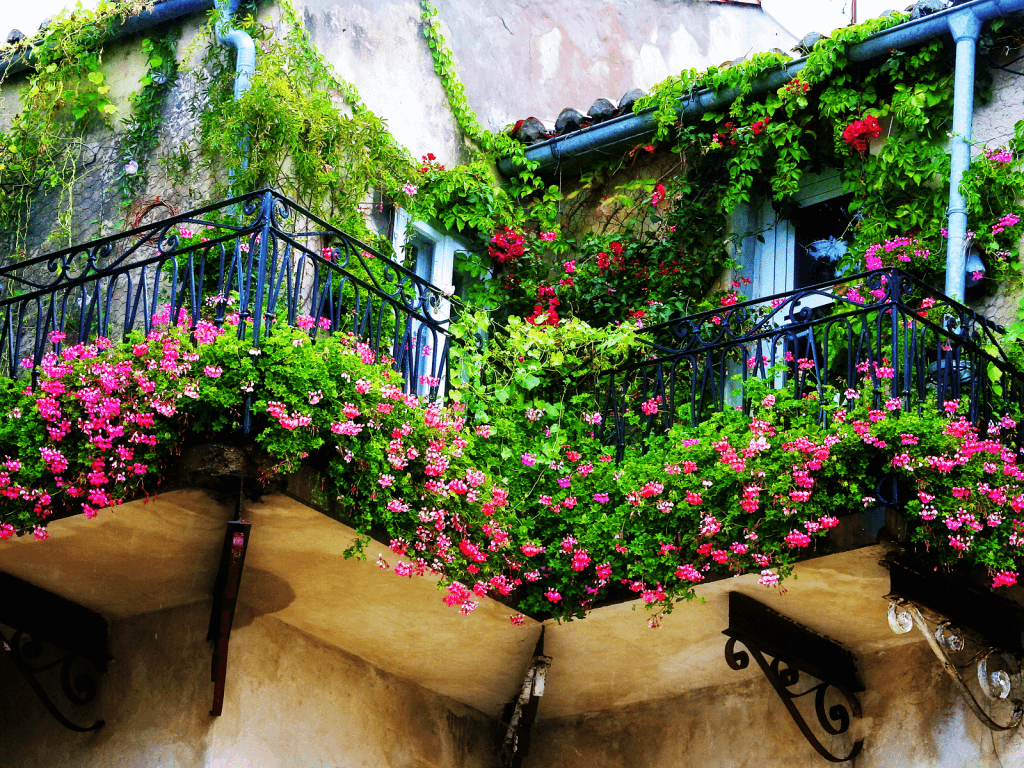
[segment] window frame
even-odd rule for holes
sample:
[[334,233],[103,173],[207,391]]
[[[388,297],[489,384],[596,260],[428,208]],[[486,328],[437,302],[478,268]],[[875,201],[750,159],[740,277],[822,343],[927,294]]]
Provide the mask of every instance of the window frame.
[[[757,241],[751,270],[751,298],[758,299],[796,290],[796,232],[791,220],[778,218],[770,202],[766,200],[755,211],[754,222],[765,242]],[[794,202],[801,208],[836,198],[844,194],[841,173],[838,169],[830,169],[822,174],[804,174],[798,191],[793,197]],[[831,302],[827,296],[812,296],[802,299],[801,306],[820,306]]]

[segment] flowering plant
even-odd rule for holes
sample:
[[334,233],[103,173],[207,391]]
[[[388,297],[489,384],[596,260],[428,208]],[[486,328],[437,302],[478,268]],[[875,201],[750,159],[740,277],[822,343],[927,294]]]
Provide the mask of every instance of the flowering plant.
[[[912,536],[943,562],[972,562],[989,568],[995,585],[1013,583],[1024,538],[1024,475],[1005,439],[1016,431],[1015,419],[1006,417],[983,433],[964,418],[962,402],[909,410],[887,392],[889,368],[865,366],[863,386],[841,392],[773,389],[774,377],[747,380],[743,393],[751,414],[725,410],[696,427],[678,424],[617,462],[601,440],[603,416],[592,404],[595,377],[635,347],[630,326],[596,331],[576,322],[543,328],[512,320],[508,337],[483,352],[466,352],[462,364],[487,366],[496,375],[486,383],[463,382],[446,407],[405,393],[388,360],[351,335],[321,335],[314,320],[300,315],[294,327],[279,322],[259,349],[210,323],[177,316],[192,334],[169,325],[169,309],[149,334],[116,344],[103,339],[65,347],[58,333],[41,369],[38,387],[5,386],[1,394],[10,415],[0,429],[3,460],[0,536],[31,530],[40,539],[51,510],[92,512],[120,502],[158,480],[172,449],[187,433],[211,440],[234,429],[248,401],[258,422],[254,440],[274,458],[271,473],[314,460],[347,519],[362,530],[386,530],[391,553],[379,555],[378,564],[403,576],[434,572],[448,585],[445,601],[467,613],[485,596],[514,602],[522,611],[579,617],[598,600],[633,592],[649,604],[668,608],[712,575],[753,571],[770,588],[789,573],[795,560],[850,511],[879,503],[874,496],[879,465],[906,481],[916,495],[905,506]],[[635,404],[634,420],[658,415],[665,405],[656,397]]]
[[860,152],[866,152],[868,145],[868,139],[880,137],[881,127],[876,117],[872,115],[868,115],[861,119],[854,120],[843,129],[842,136],[847,145],[852,147]]

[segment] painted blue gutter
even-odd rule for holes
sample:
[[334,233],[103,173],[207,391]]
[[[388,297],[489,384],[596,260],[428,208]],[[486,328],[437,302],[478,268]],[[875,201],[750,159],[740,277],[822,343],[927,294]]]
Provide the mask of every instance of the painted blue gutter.
[[[579,166],[604,156],[617,156],[652,137],[656,133],[657,125],[652,107],[633,114],[624,115],[561,137],[556,137],[529,147],[525,152],[526,160],[538,163],[537,172],[550,172],[571,160]],[[888,54],[890,50],[910,47],[949,32],[950,19],[965,14],[972,14],[982,22],[1024,9],[1024,0],[974,0],[974,1],[884,30],[849,48],[846,55],[851,62],[863,62]],[[707,112],[725,110],[740,94],[739,88],[717,92],[705,89],[679,99],[676,111],[683,123],[698,120]],[[749,97],[757,98],[775,90],[794,78],[806,66],[806,56],[789,62],[783,67],[752,83]],[[521,168],[511,157],[499,159],[498,169],[507,176],[515,175]]]
[[[151,9],[130,17],[112,30],[107,40],[114,40],[143,32],[176,19],[196,13],[208,11],[214,7],[214,0],[166,0],[158,3]],[[32,53],[28,51],[0,61],[0,77],[16,74],[32,66]]]
[[[885,30],[849,47],[847,57],[852,62],[862,62],[888,55],[891,50],[910,47],[951,32],[956,45],[956,62],[953,116],[946,281],[945,294],[957,300],[963,300],[968,241],[966,204],[959,190],[960,182],[970,163],[970,145],[972,133],[976,43],[983,22],[1024,10],[1024,0],[974,0]],[[657,129],[653,107],[639,113],[621,116],[595,126],[531,146],[525,152],[526,160],[538,163],[537,172],[552,172],[563,166],[580,166],[604,156],[618,156],[653,137]],[[707,112],[724,110],[741,94],[737,88],[718,93],[706,89],[680,99],[675,110],[683,123],[698,120]],[[806,64],[806,57],[791,61],[785,67],[754,82],[748,94],[755,99],[777,89],[796,76]],[[498,169],[507,176],[515,175],[522,168],[508,156],[498,162]]]

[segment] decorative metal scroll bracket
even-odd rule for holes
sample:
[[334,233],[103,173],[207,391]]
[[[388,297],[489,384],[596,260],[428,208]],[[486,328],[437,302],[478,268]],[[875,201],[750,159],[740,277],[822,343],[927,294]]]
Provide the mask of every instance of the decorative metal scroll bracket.
[[55,719],[67,729],[81,733],[95,731],[104,725],[104,720],[98,720],[89,726],[80,726],[65,716],[40,681],[39,677],[59,666],[60,690],[69,703],[80,706],[87,705],[95,699],[97,688],[93,677],[84,671],[74,675],[76,665],[90,663],[83,657],[73,653],[66,653],[49,662],[41,662],[47,643],[33,637],[24,631],[15,629],[10,639],[0,628],[0,640],[6,653],[42,703]]
[[539,697],[543,696],[547,674],[553,659],[543,654],[543,627],[542,633],[518,695],[511,705],[511,716],[501,749],[501,761],[503,768],[519,768],[528,752],[530,731],[537,712]]
[[227,525],[220,566],[214,591],[214,602],[212,607],[208,638],[214,642],[211,672],[211,679],[214,684],[214,697],[210,715],[217,716],[222,714],[226,677],[229,642],[251,525],[246,521],[232,520]]
[[[898,597],[891,597],[888,608],[888,621],[891,628],[897,634],[909,633],[916,626],[948,674],[970,710],[980,722],[993,731],[1011,730],[1019,726],[1024,718],[1024,679],[1020,660],[1013,654],[1002,651],[992,646],[982,637],[971,631],[966,632],[951,622],[940,617],[929,617],[912,601]],[[975,667],[979,686],[984,696],[994,702],[1007,701],[1012,706],[1007,724],[1000,723],[984,710],[965,680],[962,671]],[[971,655],[967,649],[969,644],[981,648]],[[967,657],[963,663],[956,662],[963,657]]]
[[[840,756],[834,754],[817,738],[796,704],[796,700],[813,694],[815,714],[819,725],[829,736],[840,736],[849,730],[852,717],[861,718],[861,708],[853,690],[864,690],[857,677],[852,657],[834,641],[817,634],[739,592],[729,594],[730,610],[730,627],[724,632],[729,638],[725,646],[725,659],[730,668],[737,671],[748,668],[752,656],[777,694],[804,737],[819,755],[830,762],[838,763],[853,759],[862,750],[863,740],[856,740],[848,754]],[[793,690],[800,684],[802,672],[819,681],[802,691]],[[838,692],[846,702],[828,705],[830,688]],[[747,650],[736,650],[737,642],[743,643]]]

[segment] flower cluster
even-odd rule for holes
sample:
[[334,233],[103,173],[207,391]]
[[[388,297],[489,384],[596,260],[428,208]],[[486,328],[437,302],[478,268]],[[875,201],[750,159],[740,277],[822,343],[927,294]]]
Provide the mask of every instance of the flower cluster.
[[854,120],[843,129],[842,136],[847,145],[861,152],[867,151],[868,139],[880,137],[881,127],[877,119],[871,114],[862,119]]
[[[210,432],[234,426],[221,412],[237,413],[255,379],[274,398],[253,403],[268,424],[258,439],[285,469],[325,444],[333,457],[324,477],[353,518],[388,530],[392,563],[380,555],[377,564],[402,577],[437,573],[448,588],[443,601],[467,614],[483,599],[515,600],[521,610],[580,616],[599,599],[630,593],[648,605],[669,605],[715,574],[751,572],[772,589],[843,515],[874,503],[875,475],[856,468],[885,466],[907,479],[916,496],[906,504],[913,536],[950,561],[967,560],[989,566],[994,587],[1015,583],[1017,554],[1024,545],[1024,471],[1002,439],[1018,426],[1007,417],[982,429],[966,420],[959,400],[905,411],[901,400],[874,391],[894,376],[886,361],[862,363],[863,384],[844,392],[806,398],[791,389],[774,389],[772,376],[745,382],[752,413],[724,411],[697,427],[678,424],[617,464],[595,432],[603,422],[601,413],[531,400],[489,400],[490,419],[472,424],[468,415],[477,406],[454,399],[443,406],[404,392],[390,362],[352,335],[330,334],[314,345],[292,345],[316,328],[283,326],[268,337],[258,356],[246,356],[247,342],[214,327],[194,336],[166,325],[169,309],[151,333],[115,345],[104,339],[66,347],[58,333],[41,367],[38,388],[4,391],[9,413],[29,413],[42,427],[34,452],[17,451],[20,415],[3,420],[0,539],[19,529],[43,536],[45,519],[59,503],[90,515],[136,494],[189,424]],[[663,406],[660,396],[631,399],[626,428],[644,428]],[[565,356],[572,326],[525,331],[530,344],[548,343]],[[830,419],[819,419],[824,401]],[[200,327],[185,316],[184,327]]]
[[525,241],[523,235],[506,226],[492,235],[488,249],[488,254],[500,264],[512,264],[525,254]]

